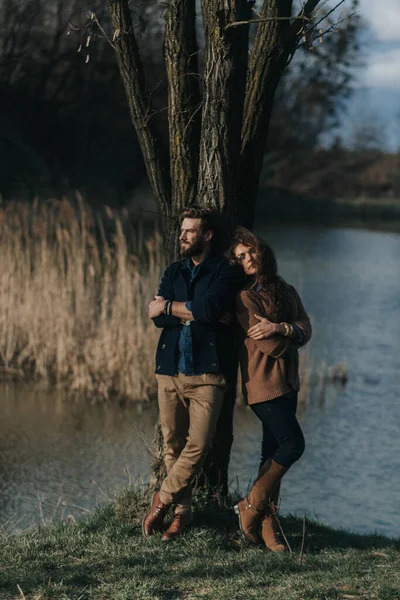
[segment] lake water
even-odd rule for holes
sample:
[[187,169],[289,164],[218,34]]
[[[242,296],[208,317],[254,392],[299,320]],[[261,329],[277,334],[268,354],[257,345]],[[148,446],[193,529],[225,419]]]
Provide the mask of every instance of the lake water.
[[[328,386],[322,398],[317,385],[308,405],[302,409],[300,417],[307,444],[303,458],[289,471],[282,485],[282,512],[314,517],[330,525],[362,532],[377,532],[392,536],[400,536],[399,502],[400,496],[400,395],[399,390],[400,354],[400,234],[346,229],[265,228],[258,231],[276,250],[281,274],[296,286],[313,321],[314,335],[309,347],[309,358],[315,365],[345,363],[350,377],[345,387]],[[144,435],[150,442],[156,417],[155,408],[122,407],[115,405],[89,405],[84,401],[73,401],[59,393],[50,393],[19,384],[3,383],[0,388],[0,523],[5,531],[17,531],[35,523],[53,518],[78,517],[131,481],[149,479],[151,458],[143,441]],[[230,470],[231,487],[244,491],[257,470],[261,432],[260,424],[248,408],[237,407],[235,417],[235,437]]]

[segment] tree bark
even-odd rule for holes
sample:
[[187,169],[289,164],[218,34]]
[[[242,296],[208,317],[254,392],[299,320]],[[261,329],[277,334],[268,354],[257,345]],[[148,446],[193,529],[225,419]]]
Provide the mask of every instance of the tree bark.
[[204,82],[204,99],[202,115],[202,126],[200,144],[200,158],[198,196],[200,203],[211,203],[218,211],[226,214],[233,222],[237,220],[236,207],[233,200],[239,174],[238,170],[240,150],[240,143],[248,54],[248,41],[249,29],[248,25],[227,29],[227,25],[238,20],[247,20],[250,16],[250,9],[247,0],[202,0],[202,9],[205,35]]
[[[252,228],[258,189],[269,124],[273,107],[275,93],[293,47],[285,38],[284,32],[289,30],[292,0],[265,0],[261,14],[261,19],[274,18],[278,19],[259,24],[253,46],[250,55],[246,91],[242,133],[240,169],[242,176],[236,201],[240,208],[239,220],[244,226]],[[281,19],[288,16],[287,20]]]
[[165,42],[164,46],[165,58],[168,80],[168,109],[171,183],[172,187],[172,204],[174,213],[179,213],[184,206],[193,204],[196,198],[199,157],[199,149],[201,110],[201,102],[199,84],[198,59],[198,51],[195,22],[196,18],[196,0],[176,0],[166,4],[164,13],[165,17]]
[[308,0],[296,18],[291,19],[293,0],[265,0],[260,18],[269,20],[258,25],[255,41],[250,54],[245,100],[242,131],[240,169],[241,175],[240,184],[237,188],[236,204],[239,208],[238,220],[242,225],[251,229],[254,223],[255,209],[263,160],[276,90],[286,67],[295,53],[300,35],[305,25],[312,16],[320,0]]

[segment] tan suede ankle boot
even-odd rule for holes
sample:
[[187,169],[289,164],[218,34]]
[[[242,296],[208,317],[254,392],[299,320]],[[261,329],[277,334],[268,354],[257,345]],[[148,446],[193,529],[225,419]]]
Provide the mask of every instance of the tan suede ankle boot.
[[259,545],[263,543],[263,542],[259,534],[260,525],[263,513],[256,510],[255,507],[251,505],[247,498],[246,498],[238,502],[238,504],[234,506],[234,510],[239,519],[239,526],[242,533],[252,544]]
[[266,509],[261,524],[261,536],[267,548],[273,552],[285,552],[288,550],[286,546],[279,538],[277,530],[277,520],[279,505],[280,482],[279,482],[269,500],[269,505]]
[[286,472],[288,468],[281,465],[272,460],[264,464],[261,468],[248,497],[238,503],[234,508],[235,512],[239,518],[239,525],[242,532],[246,538],[254,544],[262,543],[259,533],[262,518],[268,507],[269,499],[278,483]]

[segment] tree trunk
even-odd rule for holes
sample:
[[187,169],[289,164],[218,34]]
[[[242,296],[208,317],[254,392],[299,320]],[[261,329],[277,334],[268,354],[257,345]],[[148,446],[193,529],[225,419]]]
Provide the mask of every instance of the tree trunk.
[[198,193],[199,202],[212,204],[219,212],[224,213],[233,223],[237,220],[236,209],[233,200],[239,174],[238,170],[240,151],[240,143],[247,67],[248,47],[248,34],[249,30],[247,25],[236,28],[227,28],[228,25],[238,20],[247,20],[250,16],[249,3],[245,0],[202,0],[202,7],[205,37],[204,80],[204,99],[203,103]]
[[164,49],[168,80],[168,107],[170,158],[170,171],[171,175],[173,216],[177,215],[185,205],[193,204],[196,198],[199,157],[199,150],[201,107],[198,66],[198,52],[195,23],[196,15],[196,0],[176,0],[166,3],[164,12],[165,18],[165,40]]
[[241,223],[248,228],[252,228],[258,189],[268,130],[273,107],[275,93],[290,54],[290,47],[284,39],[284,33],[290,26],[290,20],[280,20],[284,17],[290,17],[292,0],[285,0],[280,2],[274,1],[265,2],[260,17],[264,19],[277,17],[279,20],[265,22],[259,25],[253,47],[250,54],[242,132],[240,171],[243,175],[238,190],[238,196],[236,200],[240,208],[239,218]]
[[[228,230],[238,223],[252,228],[263,157],[276,89],[285,67],[295,51],[298,38],[321,0],[308,0],[296,18],[291,18],[293,0],[264,0],[254,44],[249,53],[249,20],[252,16],[253,0],[201,0],[204,29],[205,49],[201,99],[198,72],[198,53],[195,25],[195,0],[174,0],[165,4],[165,57],[168,81],[169,159],[156,130],[129,9],[129,0],[108,0],[117,58],[132,118],[142,150],[150,183],[158,205],[164,237],[164,246],[167,264],[176,259],[178,254],[179,214],[183,206],[197,201],[200,205],[212,205],[225,219]],[[228,390],[219,421],[214,443],[198,482],[227,491],[229,458],[233,438],[232,427],[236,387],[237,362],[228,377]],[[153,468],[153,484],[163,479],[161,432],[158,426],[156,456]]]

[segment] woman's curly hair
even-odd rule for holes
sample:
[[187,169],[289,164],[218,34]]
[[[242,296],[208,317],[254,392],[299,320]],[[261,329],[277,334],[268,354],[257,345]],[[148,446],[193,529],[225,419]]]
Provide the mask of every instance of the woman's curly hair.
[[241,244],[252,249],[254,254],[257,270],[254,280],[249,287],[250,290],[259,291],[269,303],[269,307],[267,318],[274,322],[280,322],[288,318],[288,310],[290,310],[290,304],[287,292],[288,287],[285,281],[280,277],[278,273],[276,257],[272,248],[263,240],[244,227],[238,227],[234,233],[229,251],[229,261],[238,263],[234,251],[237,246]]

